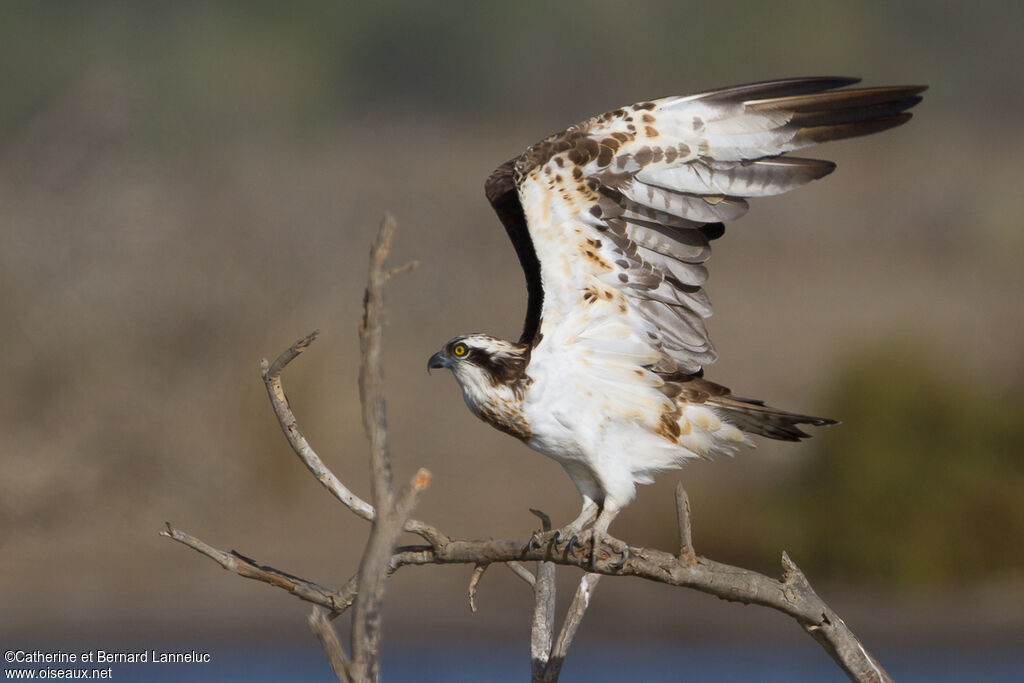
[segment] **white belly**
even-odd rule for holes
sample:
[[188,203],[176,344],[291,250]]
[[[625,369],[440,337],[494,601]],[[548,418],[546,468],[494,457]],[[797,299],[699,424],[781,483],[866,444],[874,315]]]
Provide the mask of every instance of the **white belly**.
[[634,496],[636,483],[649,483],[654,472],[677,466],[692,454],[654,432],[665,400],[658,390],[647,387],[630,401],[623,401],[622,390],[588,373],[573,373],[565,363],[554,362],[527,370],[533,380],[524,397],[523,411],[533,434],[526,442],[530,447],[562,464],[582,494],[597,500],[608,498],[620,506],[626,505]]

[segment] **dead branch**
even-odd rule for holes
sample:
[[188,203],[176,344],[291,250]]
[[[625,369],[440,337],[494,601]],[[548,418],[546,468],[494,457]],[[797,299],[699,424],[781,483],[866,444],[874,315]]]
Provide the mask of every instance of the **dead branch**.
[[[552,646],[556,603],[555,564],[545,561],[538,561],[535,582],[533,587],[535,604],[531,627],[531,667],[533,682],[542,680],[548,664]],[[550,531],[551,526],[550,518],[544,513],[535,509],[529,510],[542,521],[542,531]]]
[[[202,553],[236,574],[280,587],[304,601],[327,608],[331,619],[353,607],[352,660],[346,657],[326,616],[316,609],[309,619],[340,681],[376,680],[380,635],[380,608],[386,576],[407,565],[473,564],[475,568],[469,590],[472,608],[480,576],[488,565],[501,562],[533,588],[535,603],[531,644],[533,680],[556,681],[569,646],[584,615],[600,575],[633,576],[669,585],[698,590],[730,601],[771,607],[795,619],[831,656],[852,680],[879,683],[892,680],[839,616],[814,591],[806,577],[784,552],[782,556],[783,575],[778,579],[695,555],[692,539],[688,499],[680,484],[676,491],[680,546],[678,556],[654,549],[630,546],[628,559],[620,566],[602,565],[593,568],[587,548],[572,547],[562,550],[521,540],[494,539],[484,540],[453,539],[429,524],[408,518],[420,492],[429,484],[430,474],[422,469],[399,495],[394,493],[387,441],[380,340],[384,285],[392,277],[416,264],[388,270],[383,267],[394,230],[394,220],[386,216],[373,247],[360,336],[362,355],[360,390],[371,454],[372,505],[355,495],[327,468],[302,435],[279,379],[284,368],[316,339],[316,332],[296,342],[271,364],[262,361],[261,371],[274,411],[293,451],[323,486],[356,515],[374,523],[359,571],[338,591],[258,563],[238,553],[221,551],[169,525],[162,534]],[[554,639],[555,565],[578,567],[585,570],[558,637]],[[402,530],[419,535],[428,545],[395,547]],[[537,561],[536,576],[521,564],[526,561]],[[545,515],[536,511],[546,529],[551,529]]]
[[315,583],[264,565],[260,565],[251,559],[234,551],[230,552],[219,550],[186,533],[179,530],[166,523],[166,529],[160,534],[187,546],[214,560],[225,569],[245,578],[257,580],[285,590],[304,601],[327,608],[334,614],[342,614],[353,604],[356,593],[356,584],[354,577],[339,590],[329,589]]
[[[376,514],[374,507],[353,493],[328,469],[315,451],[309,444],[298,425],[282,386],[280,375],[286,365],[293,360],[317,338],[319,331],[314,331],[281,353],[271,365],[265,358],[261,362],[261,373],[273,408],[290,446],[306,467],[327,490],[359,517],[372,522]],[[420,536],[432,544],[442,543],[448,539],[433,526],[410,518],[405,524],[405,530]]]
[[535,606],[531,627],[531,648],[532,680],[542,681],[550,658],[553,637],[556,601],[555,564],[544,561],[538,563],[534,588]]
[[688,495],[680,482],[678,482],[675,491],[677,519],[679,534],[679,558],[691,566],[695,564],[697,560],[693,546]]
[[371,483],[371,494],[375,505],[379,508],[390,505],[392,501],[392,476],[386,419],[381,341],[383,308],[383,288],[388,278],[384,265],[388,255],[395,228],[395,220],[388,213],[383,219],[370,253],[370,265],[363,305],[363,314],[359,330],[361,359],[358,385],[361,399],[364,429],[370,445]]
[[468,587],[468,595],[471,612],[475,613],[477,610],[475,599],[476,599],[477,589],[479,582],[489,565],[485,564],[478,564],[475,567],[470,579]]
[[350,661],[344,652],[334,628],[320,607],[314,606],[308,620],[311,628],[321,645],[332,669],[339,681],[350,683],[354,680]]
[[280,376],[285,366],[312,344],[319,334],[318,330],[299,340],[279,355],[272,365],[265,358],[261,362],[261,373],[273,408],[284,433],[292,448],[316,479],[340,501],[356,514],[364,519],[372,521],[375,515],[374,508],[353,493],[327,468],[308,442],[300,430],[282,386]]
[[536,579],[534,575],[520,563],[516,561],[510,561],[503,564],[520,578],[526,582],[531,588],[535,585]]
[[372,498],[377,511],[362,559],[357,579],[358,591],[354,604],[351,641],[352,663],[352,677],[358,681],[377,681],[381,633],[381,609],[391,556],[419,495],[430,484],[431,476],[427,470],[420,469],[409,485],[397,497],[394,491],[387,430],[382,364],[383,288],[390,276],[385,266],[395,228],[394,218],[385,215],[370,254],[368,282],[364,299],[364,310],[359,331],[361,358],[359,385],[364,427],[370,446],[371,482]]
[[552,649],[542,680],[546,682],[558,681],[562,665],[572,641],[587,609],[594,591],[601,576],[600,574],[588,573],[582,576],[564,621],[562,629]]

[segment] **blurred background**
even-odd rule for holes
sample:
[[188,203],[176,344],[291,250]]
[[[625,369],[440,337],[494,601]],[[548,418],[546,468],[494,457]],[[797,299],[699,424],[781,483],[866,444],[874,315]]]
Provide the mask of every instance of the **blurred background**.
[[[421,267],[390,285],[386,362],[395,469],[403,481],[422,465],[436,475],[416,514],[456,536],[526,538],[537,523],[527,508],[542,508],[559,524],[576,516],[578,496],[560,467],[472,417],[448,373],[426,376],[425,359],[455,334],[481,331],[516,339],[527,302],[519,262],[481,191],[489,171],[533,142],[588,116],[638,100],[769,78],[805,75],[859,75],[867,85],[923,83],[932,87],[906,127],[809,152],[840,163],[835,174],[802,190],[757,204],[719,240],[711,265],[712,335],[722,356],[708,377],[777,406],[843,420],[800,445],[760,441],[756,450],[664,475],[621,515],[613,531],[633,543],[674,550],[673,486],[682,479],[690,494],[698,553],[777,576],[784,549],[898,680],[998,680],[1022,676],[1024,619],[1024,268],[1024,165],[1019,128],[1024,109],[1022,3],[849,2],[418,3],[390,2],[0,2],[0,430],[0,643],[7,649],[161,648],[211,651],[214,665],[163,670],[115,666],[114,676],[125,679],[331,679],[306,622],[307,606],[280,591],[225,573],[207,559],[158,535],[165,520],[213,544],[326,585],[339,586],[355,571],[368,528],[329,497],[290,452],[267,402],[257,365],[316,327],[321,339],[285,372],[284,383],[304,431],[326,462],[355,492],[368,496],[368,467],[356,396],[357,326],[369,243],[385,210],[400,222],[393,263],[419,259]],[[639,581],[605,580],[567,660],[564,678],[732,680],[845,680],[796,623],[777,613]],[[383,673],[394,680],[521,680],[528,675],[529,592],[511,573],[496,567],[483,578],[475,616],[464,598],[470,567],[404,568],[388,585]],[[578,572],[559,570],[566,602]]]

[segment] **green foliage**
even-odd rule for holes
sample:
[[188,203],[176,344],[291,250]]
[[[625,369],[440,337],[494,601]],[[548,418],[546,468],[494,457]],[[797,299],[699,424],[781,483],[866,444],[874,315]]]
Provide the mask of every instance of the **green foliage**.
[[1024,408],[1018,394],[1003,398],[962,372],[955,358],[930,362],[914,349],[885,347],[853,359],[836,380],[833,414],[842,418],[845,426],[821,440],[821,449],[798,480],[775,503],[801,532],[793,554],[806,569],[843,578],[878,580],[902,585],[937,586],[1004,573],[1024,567],[1024,461],[1020,455],[1024,438]]

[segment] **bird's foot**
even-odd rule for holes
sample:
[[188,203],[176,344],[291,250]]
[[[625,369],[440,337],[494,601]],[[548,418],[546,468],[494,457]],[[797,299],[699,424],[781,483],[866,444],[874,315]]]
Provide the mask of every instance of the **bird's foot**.
[[580,531],[570,525],[557,530],[547,531],[535,531],[524,549],[524,553],[531,553],[545,548],[549,554],[559,554],[572,555],[574,551],[582,546],[580,539]]
[[563,539],[565,543],[564,553],[568,556],[573,554],[575,549],[581,547],[580,538],[580,530],[573,528],[567,527],[554,532],[555,536],[554,543],[559,544]]
[[533,532],[530,539],[527,543],[523,550],[523,554],[531,553],[545,546],[550,540],[551,532],[538,530]]
[[558,544],[560,540],[560,530],[549,531],[544,531],[538,530],[533,533],[524,550],[525,553],[532,553],[540,550],[544,550],[548,553],[556,552]]
[[616,571],[624,567],[630,556],[629,545],[625,542],[609,535],[595,530],[592,534],[591,561],[591,568],[596,569],[602,566]]

